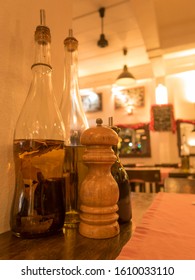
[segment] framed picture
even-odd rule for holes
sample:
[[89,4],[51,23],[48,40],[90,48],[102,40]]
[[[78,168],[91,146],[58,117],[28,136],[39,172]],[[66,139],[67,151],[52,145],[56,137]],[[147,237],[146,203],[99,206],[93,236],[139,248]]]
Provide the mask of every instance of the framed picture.
[[118,109],[124,107],[128,105],[132,105],[135,107],[143,107],[145,104],[145,87],[141,86],[141,87],[130,88],[128,89],[120,90],[118,94],[115,95],[115,109]]
[[173,105],[171,104],[164,104],[162,105],[152,105],[151,108],[151,116],[150,129],[154,131],[170,131],[175,132],[176,128],[176,124],[175,123]]
[[95,92],[85,95],[81,95],[82,102],[84,110],[87,113],[101,111],[102,111],[102,93],[96,93]]

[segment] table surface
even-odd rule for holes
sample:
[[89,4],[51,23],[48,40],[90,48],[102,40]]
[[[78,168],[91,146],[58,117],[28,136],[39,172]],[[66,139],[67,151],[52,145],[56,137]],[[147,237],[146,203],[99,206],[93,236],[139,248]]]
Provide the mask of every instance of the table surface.
[[33,239],[24,239],[13,236],[11,232],[0,234],[0,259],[3,260],[58,260],[82,260],[86,259],[91,260],[112,259],[116,259],[124,245],[127,243],[136,227],[141,221],[143,215],[151,204],[156,194],[148,193],[132,193],[131,196],[133,218],[131,223],[120,225],[120,234],[115,237],[101,240],[91,239],[82,236],[78,233],[78,229],[66,229],[62,233],[48,237]]
[[123,247],[117,259],[124,260],[124,259],[131,260],[195,260],[195,226],[194,222],[195,218],[195,209],[194,207],[195,195],[187,193],[173,193],[159,192],[156,196],[151,206],[145,213],[141,223],[136,228],[132,237]]

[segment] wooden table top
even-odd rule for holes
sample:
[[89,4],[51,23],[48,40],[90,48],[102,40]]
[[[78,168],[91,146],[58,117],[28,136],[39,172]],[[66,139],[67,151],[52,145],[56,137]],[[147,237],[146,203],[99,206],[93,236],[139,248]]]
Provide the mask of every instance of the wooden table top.
[[153,201],[155,194],[149,193],[132,193],[131,195],[133,218],[131,223],[127,223],[120,226],[120,234],[114,238],[100,240],[90,239],[82,236],[78,233],[78,229],[67,229],[62,233],[48,237],[33,239],[24,239],[13,236],[11,232],[7,232],[0,235],[0,259],[3,260],[75,260],[89,259],[87,260],[115,259],[119,254],[122,248],[130,238],[137,224],[140,223],[143,215]]

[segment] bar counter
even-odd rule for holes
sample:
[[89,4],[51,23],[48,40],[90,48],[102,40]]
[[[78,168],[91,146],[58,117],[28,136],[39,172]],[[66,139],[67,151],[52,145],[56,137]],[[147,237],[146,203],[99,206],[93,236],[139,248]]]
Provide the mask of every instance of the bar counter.
[[120,225],[120,234],[113,238],[100,240],[87,238],[80,235],[77,229],[67,229],[60,233],[59,234],[47,237],[35,239],[24,239],[13,236],[11,232],[6,232],[0,235],[0,259],[3,260],[88,260],[109,260],[116,259],[123,247],[129,240],[135,228],[141,221],[143,215],[151,204],[156,194],[148,193],[133,193],[132,191],[131,197],[133,217],[131,223]]

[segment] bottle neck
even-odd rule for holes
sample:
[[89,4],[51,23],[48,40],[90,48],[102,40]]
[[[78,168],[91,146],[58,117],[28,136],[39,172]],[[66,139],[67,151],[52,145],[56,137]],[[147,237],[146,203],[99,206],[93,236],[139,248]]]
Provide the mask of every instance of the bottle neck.
[[112,147],[112,148],[114,152],[117,157],[118,161],[119,159],[119,153],[117,145],[113,146]]
[[80,145],[80,137],[83,131],[88,127],[87,118],[86,118],[79,90],[78,79],[78,41],[73,37],[67,37],[64,42],[64,79],[63,94],[60,107],[61,112],[66,129],[66,144],[74,146]]
[[43,44],[38,42],[35,42],[35,54],[34,65],[33,63],[32,67],[41,65],[46,66],[51,69],[52,69],[51,64],[51,58],[50,47],[50,43],[48,42]]
[[75,88],[78,88],[78,51],[76,50],[69,50],[68,46],[64,46],[64,91],[70,92],[72,94],[77,94],[78,91],[75,90]]
[[35,39],[35,54],[34,65],[33,63],[32,67],[39,65],[44,65],[49,67],[50,69],[51,67],[51,58],[50,49],[51,37],[50,30],[48,27],[40,25],[41,26],[37,26],[34,37]]
[[50,47],[51,37],[49,28],[45,26],[37,26],[35,33],[35,54],[34,63],[31,68],[33,73],[33,87],[37,89],[36,90],[38,93],[40,89],[42,95],[52,93],[52,79],[51,75],[52,71],[51,62],[51,58]]
[[41,94],[43,96],[50,94],[52,95],[53,88],[52,87],[52,72],[51,61],[50,46],[50,42],[41,40],[35,40],[35,56],[34,63],[31,67],[33,74],[33,79],[32,88],[34,88],[36,93],[39,95]]

